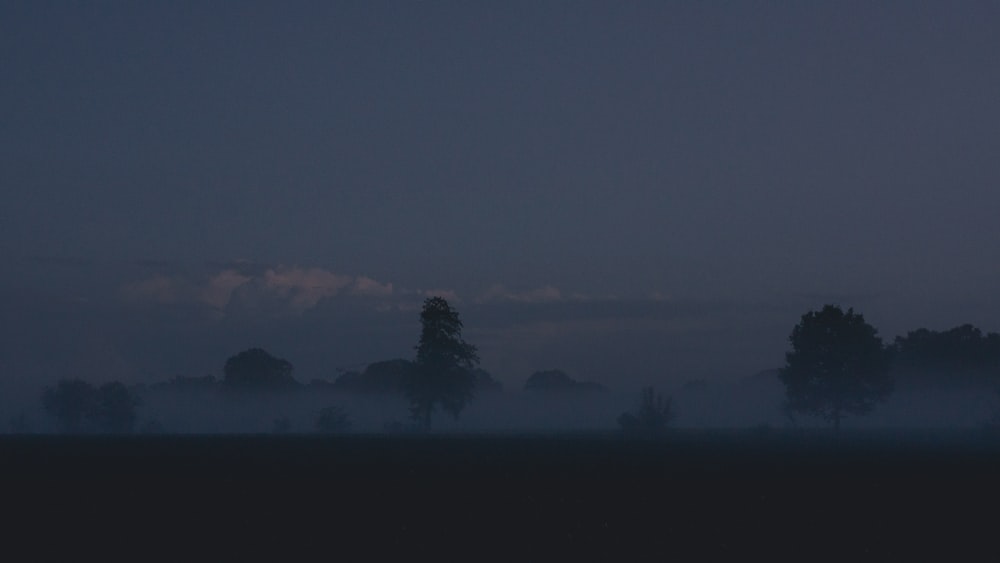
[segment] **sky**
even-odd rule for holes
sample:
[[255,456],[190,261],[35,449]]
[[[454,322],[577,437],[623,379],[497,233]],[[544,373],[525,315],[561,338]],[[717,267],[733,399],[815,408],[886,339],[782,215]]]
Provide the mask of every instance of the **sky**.
[[1000,158],[1000,4],[988,2],[259,2],[9,2],[0,4],[0,255],[6,266],[0,284],[0,380],[27,384],[67,377],[138,382],[219,372],[227,356],[256,345],[292,361],[302,382],[393,357],[413,357],[421,300],[441,294],[459,311],[484,367],[515,389],[535,370],[555,368],[617,388],[690,380],[740,377],[783,364],[789,332],[802,314],[830,302],[860,311],[887,340],[919,327],[941,330],[965,323],[1000,332],[1000,227]]

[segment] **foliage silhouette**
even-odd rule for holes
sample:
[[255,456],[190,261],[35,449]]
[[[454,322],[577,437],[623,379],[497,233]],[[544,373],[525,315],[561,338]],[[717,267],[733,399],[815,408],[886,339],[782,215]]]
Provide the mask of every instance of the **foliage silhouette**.
[[811,311],[802,316],[800,323],[795,326],[789,338],[793,350],[786,353],[786,366],[780,370],[779,377],[786,389],[788,411],[820,416],[831,423],[838,432],[842,420],[848,414],[861,415],[871,411],[877,403],[887,399],[893,388],[889,372],[889,355],[875,329],[851,309],[845,313],[838,306],[827,305],[819,312]]
[[95,410],[96,398],[96,389],[89,383],[79,379],[66,379],[58,381],[55,388],[47,388],[43,391],[42,400],[44,409],[57,420],[63,432],[70,433],[80,432],[83,428],[83,423],[86,417]]
[[672,402],[670,397],[665,398],[660,394],[656,393],[652,387],[646,387],[641,390],[639,405],[634,413],[626,412],[619,416],[617,421],[625,434],[630,435],[648,437],[655,437],[663,434],[674,418],[674,414],[672,410]]
[[941,332],[922,328],[908,332],[905,337],[897,336],[892,347],[893,357],[893,371],[911,381],[951,385],[973,384],[979,383],[994,387],[1000,382],[1000,334],[994,333],[983,334],[979,329],[969,323]]
[[430,429],[432,414],[438,404],[447,413],[457,418],[467,401],[473,397],[475,384],[473,372],[479,361],[476,348],[462,339],[461,333],[463,326],[458,313],[442,297],[432,297],[425,300],[420,317],[422,328],[416,354],[415,369],[406,386],[406,394],[411,404],[411,416],[425,432]]
[[402,358],[370,363],[363,372],[348,371],[339,376],[334,383],[335,388],[346,391],[377,394],[402,394],[406,392],[407,383],[412,376],[416,368],[414,362]]
[[45,410],[57,420],[63,432],[74,433],[89,430],[118,433],[129,432],[133,430],[136,418],[136,408],[141,402],[123,383],[115,381],[105,384],[98,388],[85,381],[77,379],[60,380],[54,388],[47,388],[43,391],[42,400]]
[[284,359],[275,357],[264,350],[259,348],[251,348],[227,359],[224,368],[224,375],[223,384],[227,387],[233,389],[269,391],[285,390],[295,388],[298,384],[292,376],[293,367],[291,363]]

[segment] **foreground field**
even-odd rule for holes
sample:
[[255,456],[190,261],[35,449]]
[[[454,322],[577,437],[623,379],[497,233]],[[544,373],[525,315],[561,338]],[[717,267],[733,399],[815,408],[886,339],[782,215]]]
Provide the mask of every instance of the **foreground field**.
[[[992,544],[995,526],[991,516],[1000,504],[1000,441],[980,433],[875,433],[835,436],[823,433],[788,434],[760,432],[680,432],[657,441],[625,440],[616,435],[480,436],[157,436],[153,437],[9,436],[0,440],[0,464],[6,485],[5,508],[17,517],[12,530],[67,532],[105,544],[113,538],[140,539],[167,553],[189,553],[196,545],[218,550],[228,560],[240,554],[336,554],[345,549],[364,549],[370,558],[403,552],[452,553],[457,559],[508,552],[533,561],[582,555],[587,559],[616,559],[624,548],[666,558],[672,553],[730,556],[752,553],[802,557],[826,555],[884,557],[914,552],[973,553]],[[457,545],[478,546],[481,552],[466,552]]]

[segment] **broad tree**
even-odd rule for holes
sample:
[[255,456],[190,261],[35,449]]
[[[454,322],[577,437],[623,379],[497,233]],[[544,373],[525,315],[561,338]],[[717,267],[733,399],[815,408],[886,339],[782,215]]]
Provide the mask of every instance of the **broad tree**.
[[875,328],[866,322],[862,316],[849,308],[846,313],[835,305],[825,305],[821,311],[811,311],[802,316],[789,338],[793,350],[786,353],[786,364],[778,376],[786,388],[787,406],[790,411],[819,416],[833,423],[834,428],[839,431],[841,420],[847,415],[862,415],[871,411],[876,404],[887,399],[893,387],[889,372],[889,354]]
[[291,363],[282,358],[275,357],[263,349],[257,348],[251,348],[227,359],[224,368],[224,377],[223,384],[227,387],[235,389],[270,391],[293,388],[298,384],[292,376],[293,367]]
[[416,351],[415,369],[406,385],[406,393],[411,403],[411,416],[426,432],[431,426],[431,416],[437,405],[456,419],[468,400],[473,397],[475,378],[473,371],[479,362],[476,347],[463,341],[461,333],[463,326],[457,311],[450,306],[446,300],[440,297],[432,297],[425,300],[420,317],[422,328]]
[[71,433],[86,431],[121,433],[132,432],[136,418],[136,409],[140,404],[140,400],[121,382],[113,381],[96,388],[88,382],[78,379],[60,380],[55,387],[45,389],[42,396],[43,405],[46,411],[58,421],[63,431]]

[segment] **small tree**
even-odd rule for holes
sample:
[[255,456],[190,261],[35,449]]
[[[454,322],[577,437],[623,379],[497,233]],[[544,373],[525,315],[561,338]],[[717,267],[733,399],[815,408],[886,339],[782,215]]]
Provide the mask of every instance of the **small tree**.
[[650,436],[657,436],[662,434],[673,420],[674,416],[671,405],[671,397],[664,398],[661,394],[657,394],[652,387],[646,387],[641,390],[639,405],[634,413],[627,412],[618,417],[618,422],[624,432],[630,434]]
[[877,403],[887,399],[893,388],[889,373],[889,355],[875,329],[851,309],[845,313],[838,306],[826,305],[821,311],[805,313],[788,338],[793,349],[786,354],[786,364],[779,375],[786,388],[788,411],[820,416],[833,423],[835,430],[839,431],[841,420],[848,414],[861,415],[870,412]]
[[472,371],[479,363],[476,348],[463,340],[461,334],[463,325],[457,312],[442,297],[433,297],[425,300],[420,317],[422,328],[415,361],[416,367],[406,386],[406,393],[411,403],[411,416],[425,431],[430,429],[432,414],[438,404],[446,412],[457,418],[467,401],[473,397],[475,378]]

